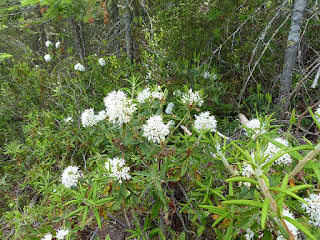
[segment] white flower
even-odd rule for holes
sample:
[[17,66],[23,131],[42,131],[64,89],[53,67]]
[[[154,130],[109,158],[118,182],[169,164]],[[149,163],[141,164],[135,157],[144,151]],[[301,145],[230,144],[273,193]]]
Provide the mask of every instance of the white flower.
[[42,238],[40,239],[43,240],[51,240],[52,238],[52,234],[49,233],[47,234]]
[[51,58],[50,54],[46,54],[44,57],[44,60],[47,62],[51,61],[52,58]]
[[54,44],[52,42],[48,40],[48,41],[45,42],[46,47],[48,48]]
[[252,240],[254,237],[254,232],[249,228],[247,229],[246,230],[246,234],[244,235],[246,239],[247,240]]
[[130,169],[130,168],[126,166],[126,163],[124,159],[121,159],[117,157],[110,159],[105,163],[105,167],[110,174],[110,176],[117,179],[121,184],[122,182],[122,180],[130,180],[131,178],[130,173],[129,175]]
[[182,101],[184,104],[188,104],[189,108],[190,106],[194,106],[198,105],[201,106],[203,104],[203,100],[201,96],[199,91],[193,92],[192,89],[189,89],[188,92],[183,94],[182,97]]
[[137,100],[139,103],[143,103],[151,97],[151,95],[150,88],[148,87],[146,88],[142,91],[139,93],[138,92]]
[[319,105],[315,112],[315,114],[314,114],[318,122],[320,122],[320,105]]
[[68,234],[69,230],[67,229],[59,229],[56,233],[56,238],[60,240],[64,239],[64,237]]
[[164,93],[163,92],[155,91],[151,93],[152,97],[155,99],[163,100],[165,97]]
[[175,106],[173,102],[170,102],[166,108],[165,111],[166,114],[171,115],[173,111],[173,109]]
[[254,175],[254,172],[252,166],[250,164],[244,163],[242,166],[242,174],[244,177],[248,177],[249,178]]
[[107,65],[106,64],[106,61],[102,58],[101,58],[98,60],[100,65],[103,66]]
[[160,115],[155,115],[151,117],[150,117],[143,126],[142,128],[143,130],[143,136],[147,138],[148,140],[159,144],[159,143],[164,141],[166,136],[170,133],[169,125],[164,124]]
[[206,111],[208,112],[201,112],[199,116],[195,115],[196,120],[194,122],[194,126],[198,132],[206,131],[209,130],[212,132],[216,129],[217,125],[217,122],[214,116],[210,116],[210,112]]
[[311,194],[309,198],[304,198],[304,199],[307,203],[308,204],[302,203],[301,206],[309,216],[309,224],[315,226],[315,227],[320,228],[320,194]]
[[[299,230],[292,224],[286,220],[284,220],[285,223],[288,228],[291,231],[292,235],[296,238],[294,239],[298,239]],[[294,220],[295,219],[293,214],[287,209],[283,209],[283,216],[289,217],[290,218]],[[279,234],[277,238],[277,240],[285,240],[285,239],[281,234],[279,230],[278,234]]]
[[74,67],[75,70],[78,71],[85,71],[85,67],[80,63],[77,63]]
[[77,166],[69,166],[63,171],[62,176],[62,184],[66,186],[64,187],[71,188],[73,186],[77,186],[78,180],[80,177],[79,171]]
[[108,117],[109,121],[113,122],[113,124],[117,124],[121,126],[125,123],[129,123],[131,117],[136,109],[136,104],[132,104],[132,100],[128,99],[126,95],[123,91],[119,90],[120,91],[114,91],[108,94],[104,99],[104,103],[106,107],[106,114]]
[[[268,157],[266,161],[267,163],[279,150],[280,152],[281,148],[269,142],[266,149],[264,153],[266,155],[268,155]],[[291,156],[287,153],[283,155],[280,158],[276,159],[274,163],[280,165],[286,165],[291,164],[292,160]],[[274,139],[275,141],[280,143],[286,146],[287,147],[289,147],[289,142],[279,137]]]
[[60,43],[59,41],[55,43],[55,48],[58,49],[60,47],[61,43],[61,41]]
[[[245,124],[246,127],[254,131],[255,133],[252,137],[252,138],[256,138],[259,134],[262,134],[266,132],[262,123],[262,127],[261,124],[259,120],[259,119],[255,118],[257,119],[253,119],[249,121],[249,122]],[[248,131],[247,129],[246,131]]]
[[209,79],[211,77],[210,73],[206,71],[206,73],[205,71],[203,75],[204,79]]
[[97,122],[100,121],[105,120],[107,116],[106,113],[106,112],[107,111],[103,110],[99,112],[98,115],[95,115],[95,118]]
[[88,109],[86,109],[81,115],[81,121],[83,126],[85,127],[89,126],[93,126],[97,124],[98,122],[96,117],[94,113],[94,109],[92,108]]
[[182,94],[181,90],[178,89],[174,91],[173,94],[175,96],[181,96]]
[[70,117],[68,117],[64,119],[64,122],[68,124],[71,124],[73,121],[74,120]]

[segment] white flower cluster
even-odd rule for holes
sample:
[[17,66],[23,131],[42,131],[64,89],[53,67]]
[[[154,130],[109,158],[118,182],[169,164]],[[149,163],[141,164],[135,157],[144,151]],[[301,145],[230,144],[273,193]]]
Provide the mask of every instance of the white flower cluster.
[[170,125],[170,121],[168,124],[164,124],[160,115],[153,115],[155,116],[151,116],[142,127],[143,131],[143,136],[147,138],[148,140],[159,144],[159,143],[164,141],[166,136],[170,133],[170,128],[169,130]]
[[253,119],[249,121],[249,122],[245,124],[246,127],[254,131],[255,133],[252,137],[252,138],[256,138],[259,134],[262,134],[266,132],[263,125],[262,126],[258,118],[254,119]]
[[165,97],[164,93],[161,91],[161,87],[159,86],[158,85],[156,91],[153,91],[151,94],[151,95],[154,99],[158,99],[160,101],[164,101]]
[[132,104],[132,100],[127,98],[126,94],[122,91],[120,90],[118,91],[114,91],[108,94],[104,99],[104,103],[106,107],[106,114],[111,122],[113,122],[113,124],[117,124],[121,126],[125,123],[129,123],[131,117],[136,109],[136,104]]
[[320,228],[320,194],[311,194],[309,198],[304,198],[304,200],[309,204],[302,203],[301,206],[309,216],[309,224],[314,226],[318,228]]
[[64,122],[68,124],[71,124],[73,121],[72,117],[68,117],[64,119]]
[[54,44],[50,41],[48,39],[45,43],[46,47],[48,48]]
[[71,188],[73,186],[77,186],[78,180],[80,177],[79,168],[76,166],[69,166],[63,171],[62,176],[62,184],[66,186],[64,187]]
[[95,115],[94,113],[94,109],[92,108],[88,109],[86,109],[81,115],[81,120],[82,124],[84,127],[91,126],[95,126],[98,122],[106,119],[107,115],[106,116],[106,111],[103,110],[98,113],[98,115]]
[[110,174],[110,176],[119,180],[119,183],[122,183],[122,180],[130,180],[131,178],[130,173],[129,175],[130,169],[130,168],[126,166],[126,163],[124,159],[121,159],[117,157],[110,159],[105,163],[105,167]]
[[171,115],[173,111],[173,109],[175,106],[173,102],[170,102],[166,108],[165,111],[166,114]]
[[194,126],[198,132],[206,131],[209,130],[212,132],[216,129],[217,125],[217,122],[214,116],[210,116],[210,112],[206,111],[208,112],[201,112],[199,116],[195,115],[196,120],[194,122]]
[[[288,228],[291,231],[292,235],[296,238],[294,239],[298,239],[299,230],[292,224],[286,220],[284,220],[284,221]],[[288,217],[294,220],[295,219],[293,214],[288,210],[290,209],[283,209],[283,216],[284,216]],[[287,239],[283,237],[283,234],[282,236],[279,230],[277,240],[285,240]]]
[[61,41],[60,43],[59,41],[55,43],[55,48],[58,49],[60,47],[61,43]]
[[74,66],[74,70],[77,71],[85,71],[85,67],[80,63],[78,63]]
[[[63,240],[65,237],[69,232],[69,230],[65,229],[60,229],[56,231],[56,238],[60,240]],[[40,239],[43,240],[52,240],[52,236],[53,237],[51,233],[47,233],[43,238]]]
[[315,114],[314,114],[318,122],[320,122],[320,105],[319,105],[315,112]]
[[254,232],[249,228],[247,229],[246,230],[246,234],[244,235],[246,239],[247,240],[253,240],[254,238]]
[[217,80],[218,77],[215,73],[211,74],[210,73],[206,71],[206,73],[205,71],[203,75],[204,79],[208,79]]
[[138,93],[137,100],[139,103],[143,103],[151,97],[151,95],[150,88],[148,87],[146,88],[142,91]]
[[204,102],[201,96],[199,91],[193,92],[192,89],[189,89],[187,93],[183,93],[182,98],[182,102],[190,107],[190,106],[194,106],[199,105],[200,107],[203,103]]
[[49,234],[44,235],[44,237],[40,239],[43,240],[52,240],[52,234],[48,233]]
[[[268,157],[266,161],[267,163],[279,150],[280,152],[281,148],[269,142],[265,151],[265,155],[268,155]],[[291,156],[287,153],[283,155],[280,158],[276,159],[274,163],[280,165],[286,165],[291,164],[292,160]],[[286,146],[287,147],[289,147],[289,142],[279,137],[274,139],[275,141],[280,143]]]
[[174,96],[180,97],[182,94],[181,90],[180,89],[176,89],[173,93],[173,97]]
[[101,57],[98,61],[101,66],[105,66],[106,65],[106,61],[102,58]]
[[65,237],[69,232],[69,230],[65,229],[59,229],[56,233],[56,238],[60,240],[64,239]]
[[254,172],[252,166],[250,164],[244,163],[242,166],[242,175],[245,177],[247,177],[251,178],[249,177],[254,176]]
[[50,54],[46,54],[44,57],[44,59],[46,62],[50,62],[52,58],[51,58]]

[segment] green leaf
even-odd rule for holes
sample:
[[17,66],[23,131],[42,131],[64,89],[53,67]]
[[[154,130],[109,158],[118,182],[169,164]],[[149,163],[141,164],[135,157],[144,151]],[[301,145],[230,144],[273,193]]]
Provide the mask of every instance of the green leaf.
[[95,207],[93,210],[94,211],[94,215],[96,219],[98,226],[100,230],[102,229],[100,216],[98,211]]
[[309,160],[309,163],[312,168],[313,169],[316,176],[318,180],[319,183],[320,181],[320,171],[318,167],[316,165],[312,160]]
[[234,229],[233,228],[233,220],[232,220],[229,226],[226,234],[224,238],[222,239],[227,240],[231,240],[232,238],[232,233]]
[[251,200],[230,200],[226,201],[223,201],[222,204],[235,205],[240,205],[251,206],[255,207],[262,208],[262,203],[260,202],[255,201]]
[[104,205],[109,202],[115,199],[115,197],[111,197],[107,198],[101,199],[97,201],[95,201],[95,205],[100,206]]
[[268,214],[270,199],[271,198],[266,198],[263,203],[262,207],[261,220],[261,225],[262,229],[265,229],[265,225]]
[[209,210],[210,213],[213,213],[219,215],[223,215],[227,213],[231,213],[230,212],[221,208],[215,206],[207,205],[197,205],[201,208],[203,208]]
[[182,232],[179,237],[179,240],[185,240],[186,238],[185,232]]
[[218,224],[224,219],[229,216],[231,212],[226,212],[226,213],[222,215],[213,223],[211,227],[213,228],[214,227]]
[[83,210],[85,210],[83,209],[87,206],[84,206],[80,207],[74,211],[68,214],[67,214],[65,218],[68,218],[74,215]]
[[104,134],[103,136],[102,134],[96,141],[94,144],[94,146],[98,146],[105,138]]
[[295,220],[286,216],[283,216],[284,219],[292,224],[302,231],[305,235],[307,235],[310,239],[315,240],[317,239],[301,224]]
[[242,149],[242,148],[235,144],[232,144],[243,154],[241,155],[245,155],[244,156],[247,161],[254,162],[251,156],[248,152],[248,151]]
[[259,185],[259,182],[256,180],[246,177],[236,177],[228,179],[227,178],[226,182],[241,182],[239,181],[245,182],[249,182],[255,185]]
[[156,201],[152,208],[150,216],[151,219],[154,219],[158,217],[161,206],[161,202],[160,201]]
[[83,228],[85,224],[87,215],[88,214],[88,210],[89,206],[86,206],[84,210],[83,216],[82,223],[81,227]]
[[269,189],[270,191],[274,191],[284,193],[294,198],[307,204],[307,202],[303,199],[289,190],[288,189],[284,189],[277,187],[270,187]]

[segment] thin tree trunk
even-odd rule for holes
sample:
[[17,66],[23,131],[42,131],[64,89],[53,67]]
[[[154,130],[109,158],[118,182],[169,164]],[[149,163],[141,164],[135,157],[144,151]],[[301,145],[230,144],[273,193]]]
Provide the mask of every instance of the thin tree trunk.
[[79,31],[81,46],[84,58],[84,62],[85,61],[86,53],[86,46],[84,36],[83,25],[83,21],[80,20],[78,25],[79,27]]
[[112,16],[114,23],[114,43],[117,57],[121,56],[120,55],[120,44],[119,39],[120,27],[119,14],[119,10],[117,4],[118,4],[118,0],[112,0],[111,4],[112,12]]
[[289,105],[289,99],[288,98],[292,84],[292,78],[295,66],[300,38],[300,32],[304,19],[304,14],[307,4],[307,0],[295,0],[294,3],[293,10],[291,18],[291,23],[290,30],[288,36],[286,49],[284,59],[283,69],[280,80],[280,90],[279,101],[283,108],[284,112],[288,111]]
[[[40,54],[43,56],[45,52],[45,47],[46,35],[44,23],[40,24],[40,32],[39,36]],[[41,20],[42,16],[41,10],[39,5],[37,9],[40,20]]]
[[132,57],[132,50],[131,52],[132,44],[131,26],[131,18],[129,4],[129,0],[126,0],[126,50],[128,59],[131,61],[133,60]]
[[84,61],[85,57],[82,44],[80,33],[80,29],[78,24],[77,21],[76,21],[74,16],[71,16],[71,21],[74,31],[74,33],[75,41],[79,56],[82,61]]

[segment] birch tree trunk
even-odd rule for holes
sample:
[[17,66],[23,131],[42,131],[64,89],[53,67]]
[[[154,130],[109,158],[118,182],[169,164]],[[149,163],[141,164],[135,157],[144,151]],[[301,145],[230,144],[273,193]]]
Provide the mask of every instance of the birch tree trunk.
[[126,0],[126,24],[125,22],[126,28],[126,50],[128,59],[131,61],[133,60],[132,57],[132,53],[131,49],[132,45],[131,25],[131,18],[129,4],[129,0]]
[[121,56],[120,55],[120,44],[119,39],[120,27],[119,14],[119,10],[117,4],[118,4],[118,0],[112,0],[111,5],[112,12],[112,16],[114,23],[114,40],[116,52],[117,57]]
[[280,93],[279,97],[280,105],[282,105],[284,112],[288,110],[290,98],[289,100],[288,98],[292,84],[292,78],[295,66],[297,55],[299,45],[300,35],[301,28],[304,20],[304,14],[307,4],[307,0],[294,0],[294,4],[291,19],[291,23],[290,30],[288,36],[286,50],[285,52],[283,68],[280,80]]
[[[45,53],[45,47],[46,37],[46,33],[44,23],[41,23],[40,26],[39,42],[40,48],[39,48],[40,50],[40,55],[42,55],[42,57]],[[40,6],[38,6],[37,11],[38,11],[38,15],[41,21],[42,18],[42,14],[41,11]]]

